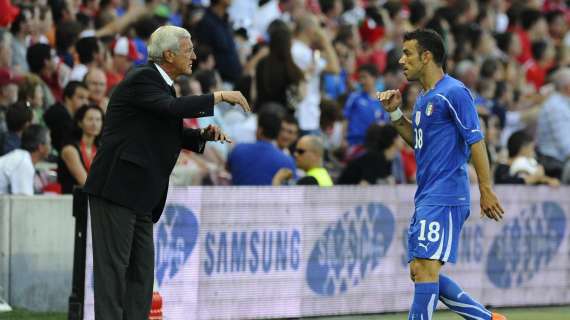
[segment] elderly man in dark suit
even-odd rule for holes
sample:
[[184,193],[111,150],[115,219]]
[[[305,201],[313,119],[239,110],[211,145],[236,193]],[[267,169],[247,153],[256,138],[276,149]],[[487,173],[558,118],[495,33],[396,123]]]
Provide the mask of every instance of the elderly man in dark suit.
[[236,91],[223,91],[199,96],[175,97],[173,82],[178,76],[191,73],[192,62],[196,59],[190,34],[185,29],[166,25],[154,31],[149,42],[149,63],[131,70],[117,87],[110,99],[100,147],[90,170],[84,189],[89,195],[93,240],[95,315],[97,320],[134,319],[148,319],[152,295],[154,275],[154,252],[152,223],[158,221],[163,209],[167,195],[169,177],[182,148],[202,153],[207,141],[232,142],[217,126],[209,126],[204,129],[185,129],[182,125],[182,118],[213,116],[213,105],[221,101],[242,106],[244,111],[250,111],[249,105],[241,93]]

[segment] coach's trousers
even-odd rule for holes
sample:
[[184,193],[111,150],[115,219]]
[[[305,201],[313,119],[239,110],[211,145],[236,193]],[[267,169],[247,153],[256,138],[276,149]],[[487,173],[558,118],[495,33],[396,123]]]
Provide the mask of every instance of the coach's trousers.
[[95,320],[140,320],[147,319],[150,311],[154,279],[154,259],[153,226],[150,215],[140,215],[127,208],[117,205],[99,197],[89,196],[89,200],[93,246],[94,278]]

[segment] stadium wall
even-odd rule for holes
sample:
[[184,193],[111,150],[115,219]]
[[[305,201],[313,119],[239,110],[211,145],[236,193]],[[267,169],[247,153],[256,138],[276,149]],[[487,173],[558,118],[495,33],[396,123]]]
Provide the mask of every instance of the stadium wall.
[[37,196],[33,197],[17,196],[2,196],[0,201],[0,287],[4,288],[4,297],[12,307],[24,308],[37,311],[61,311],[66,310],[71,286],[71,279],[73,264],[73,234],[75,226],[75,222],[72,216],[72,196]]

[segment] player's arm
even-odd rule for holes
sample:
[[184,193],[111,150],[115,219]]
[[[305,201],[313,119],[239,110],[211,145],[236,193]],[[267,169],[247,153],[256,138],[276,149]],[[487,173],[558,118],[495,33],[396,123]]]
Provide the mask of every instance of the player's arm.
[[414,143],[414,139],[413,134],[412,125],[411,121],[404,116],[399,108],[402,103],[402,96],[399,90],[390,90],[386,91],[377,93],[377,97],[383,107],[390,115],[392,123],[398,132],[401,136],[409,145],[413,147]]
[[502,217],[504,211],[500,204],[498,199],[492,189],[490,170],[486,147],[483,139],[471,145],[472,162],[476,172],[479,183],[479,187],[481,196],[481,209],[483,214],[492,219],[499,221]]
[[400,135],[406,142],[409,146],[413,147],[414,146],[413,135],[412,125],[410,120],[408,119],[403,115],[402,115],[400,119],[395,121],[392,121],[392,123]]
[[472,162],[475,168],[479,182],[479,186],[481,197],[480,203],[481,209],[481,214],[497,221],[501,219],[504,212],[495,193],[493,192],[492,187],[489,164],[486,147],[484,141],[484,136],[481,130],[478,117],[472,96],[466,87],[456,87],[448,92],[447,96],[439,95],[448,105],[451,117],[452,117],[460,134],[471,149]]

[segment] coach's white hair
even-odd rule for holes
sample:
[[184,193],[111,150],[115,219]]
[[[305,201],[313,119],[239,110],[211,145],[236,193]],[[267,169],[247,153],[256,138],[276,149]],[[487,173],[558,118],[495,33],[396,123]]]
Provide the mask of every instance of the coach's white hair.
[[161,26],[156,30],[152,33],[148,45],[148,59],[158,64],[163,63],[163,55],[164,51],[169,50],[178,53],[180,46],[180,40],[184,38],[190,39],[191,35],[186,29],[174,26]]

